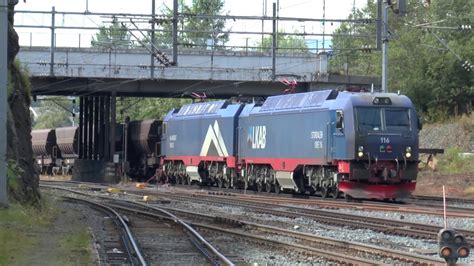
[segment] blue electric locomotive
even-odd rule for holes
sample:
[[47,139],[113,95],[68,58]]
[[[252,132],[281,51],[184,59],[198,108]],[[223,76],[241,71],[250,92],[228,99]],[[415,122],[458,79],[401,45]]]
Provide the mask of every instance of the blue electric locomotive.
[[162,139],[163,171],[181,183],[190,183],[194,181],[228,187],[237,186],[277,192],[285,190],[314,193],[318,191],[324,197],[331,195],[336,198],[341,191],[348,197],[385,199],[408,197],[415,188],[418,158],[418,135],[419,125],[415,109],[408,97],[390,93],[355,93],[326,90],[269,97],[263,104],[231,104],[226,101],[191,104],[170,112],[164,120]]

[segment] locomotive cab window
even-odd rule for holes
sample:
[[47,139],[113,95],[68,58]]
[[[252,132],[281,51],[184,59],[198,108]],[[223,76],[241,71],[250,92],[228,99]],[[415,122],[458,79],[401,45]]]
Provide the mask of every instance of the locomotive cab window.
[[385,109],[385,113],[386,129],[389,130],[401,130],[406,131],[410,130],[410,124],[409,113],[408,109]]
[[344,127],[344,115],[342,110],[337,110],[336,113],[336,128],[340,130],[341,131],[343,131]]
[[163,123],[162,126],[162,134],[165,135],[167,130],[167,123]]
[[357,108],[356,111],[358,130],[361,131],[375,131],[382,130],[382,123],[381,108],[372,107],[364,108],[366,107],[362,108]]
[[401,108],[390,108],[368,107],[357,107],[356,111],[357,131],[411,131],[410,120],[410,114],[409,109]]

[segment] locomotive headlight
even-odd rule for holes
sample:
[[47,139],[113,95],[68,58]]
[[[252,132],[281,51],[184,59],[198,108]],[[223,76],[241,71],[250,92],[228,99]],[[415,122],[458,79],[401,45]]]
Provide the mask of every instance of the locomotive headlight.
[[363,152],[364,151],[364,147],[363,146],[359,146],[358,149],[359,152]]
[[41,164],[41,160],[38,160],[37,163],[40,164]]
[[406,147],[406,153],[405,154],[406,158],[410,158],[412,154],[411,153],[412,150],[410,146]]
[[412,151],[411,147],[409,145],[407,148],[406,146],[406,151],[407,153]]
[[363,152],[358,152],[358,156],[361,157],[363,157]]
[[362,146],[358,146],[358,157],[363,157],[364,153],[363,150],[364,152],[364,147]]

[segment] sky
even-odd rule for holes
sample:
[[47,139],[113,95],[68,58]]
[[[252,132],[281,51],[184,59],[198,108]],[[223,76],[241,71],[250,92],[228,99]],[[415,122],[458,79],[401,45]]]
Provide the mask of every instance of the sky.
[[[16,11],[23,10],[48,11],[54,6],[56,11],[93,12],[151,14],[152,0],[45,0],[26,0],[26,3],[21,0],[16,7]],[[325,19],[345,19],[352,11],[354,6],[360,8],[366,5],[368,0],[279,0],[279,17],[323,18],[323,2],[325,6]],[[263,7],[266,2],[266,15],[271,17],[273,0],[225,0],[224,13],[243,16],[261,16],[265,12]],[[57,46],[85,47],[90,45],[90,39],[97,31],[85,30],[64,30],[57,30]],[[321,22],[279,22],[279,29],[288,32],[295,32],[330,33],[338,27],[339,23],[327,23],[323,26]],[[50,29],[22,28],[15,28],[20,35],[20,45],[49,46],[50,38]],[[108,22],[111,18],[84,16],[68,16],[56,15],[56,25],[98,27]],[[33,14],[15,14],[15,25],[50,25],[51,19],[49,15]],[[227,21],[226,27],[236,31],[262,31],[262,21],[238,21]],[[251,45],[260,39],[255,35],[230,35],[232,45]],[[155,0],[157,15],[165,6],[172,7],[172,0]],[[318,38],[320,47],[322,37],[308,36],[306,42],[310,44]],[[271,32],[271,21],[266,21],[264,31]],[[186,0],[189,5],[193,0]],[[149,25],[143,23],[144,27]]]

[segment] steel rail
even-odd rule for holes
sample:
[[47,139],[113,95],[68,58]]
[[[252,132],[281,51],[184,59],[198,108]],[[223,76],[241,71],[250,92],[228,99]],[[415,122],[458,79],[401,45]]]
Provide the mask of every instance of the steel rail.
[[[275,210],[275,205],[251,201],[244,201],[238,202],[238,200],[233,198],[215,197],[206,199],[204,195],[199,195],[202,197],[196,197],[180,195],[175,195],[168,193],[158,193],[158,195],[163,195],[169,198],[176,198],[180,200],[197,201],[218,204],[224,204],[250,208],[260,212],[273,214],[278,216],[295,217],[306,217],[317,220],[322,223],[332,223],[344,226],[352,226],[358,228],[370,228],[377,231],[399,235],[409,235],[433,239],[437,239],[437,233],[442,226],[436,226],[412,222],[391,220],[387,219],[372,217],[367,217],[359,215],[335,212],[334,211],[310,209],[291,206],[280,205],[279,208],[291,208],[291,212],[279,209]],[[474,239],[474,231],[459,229],[455,229],[459,232],[464,234],[471,243]]]
[[[333,252],[327,250],[315,248],[297,244],[288,243],[259,236],[248,234],[205,224],[188,221],[187,223],[196,227],[200,227],[212,231],[216,231],[224,233],[252,239],[263,242],[270,242],[277,246],[295,249],[303,253],[307,252],[311,252],[321,257],[334,261],[344,263],[349,263],[353,264],[354,262],[359,265],[375,265],[379,263],[362,258],[356,258],[352,256]],[[126,207],[110,204],[115,208],[124,210],[138,214],[140,214],[156,218],[166,218],[165,216],[157,215],[157,214]],[[131,201],[125,201],[125,202],[138,205],[149,209],[156,210],[155,207]],[[189,212],[195,215],[200,215],[214,220],[218,220],[218,217]],[[177,212],[187,212],[171,208],[164,208],[167,209],[171,209]],[[239,225],[247,225],[247,223],[238,221]],[[108,198],[111,200],[116,200],[112,198]],[[252,224],[248,223],[249,227]]]
[[[285,229],[276,227],[258,224],[250,222],[219,217],[205,214],[197,213],[190,211],[180,210],[175,208],[163,207],[159,208],[145,204],[127,200],[119,200],[119,202],[136,205],[148,210],[149,209],[162,212],[168,215],[174,215],[169,212],[180,213],[185,216],[194,216],[206,219],[211,221],[215,221],[227,223],[237,224],[241,226],[246,226],[250,228],[254,228],[258,230],[287,236],[310,242],[321,244],[327,244],[341,248],[349,248],[358,252],[362,252],[410,262],[430,265],[437,264],[442,264],[441,260],[436,259],[414,254],[405,253],[405,252],[387,249],[360,243],[353,243],[326,237],[322,237],[314,235]],[[109,205],[115,208],[126,210],[134,213],[146,215],[149,212],[144,212],[134,209],[118,205],[110,204]],[[116,201],[116,199],[103,196],[98,196],[106,199]],[[347,220],[340,219],[340,222],[344,222]],[[89,195],[90,194],[79,192],[81,194]],[[191,222],[188,224],[199,225]],[[281,213],[281,211],[276,211],[277,213]],[[380,228],[382,232],[385,229]],[[166,218],[168,217],[160,216]]]
[[[150,206],[146,204],[141,203],[128,200],[124,200],[112,199],[112,200],[125,202],[128,203],[134,204],[142,207],[151,209],[165,214],[170,217],[175,222],[179,224],[185,228],[189,232],[208,248],[214,254],[223,262],[227,265],[235,265],[230,260],[221,253],[204,238],[195,230],[189,225],[181,219],[176,216],[170,212],[169,212],[163,208],[161,208]],[[104,197],[110,200],[112,198],[108,197]]]
[[[173,193],[163,193],[151,192],[157,195],[162,195],[166,197],[180,200],[197,201],[208,203],[233,205],[235,206],[251,208],[261,213],[267,213],[279,216],[292,217],[299,217],[304,216],[318,221],[322,223],[331,223],[344,226],[352,226],[358,228],[370,228],[382,232],[405,236],[414,236],[432,239],[437,239],[437,233],[442,226],[431,225],[412,222],[392,220],[381,218],[369,217],[353,214],[334,212],[336,211],[303,208],[295,206],[279,205],[282,208],[292,208],[288,210],[275,209],[275,205],[259,202],[244,200],[239,200],[234,197],[230,198],[226,197],[200,194],[199,197],[171,194]],[[460,233],[464,234],[471,243],[474,243],[474,231],[465,229],[455,229]],[[127,191],[132,194],[135,191]]]
[[[171,212],[178,213],[188,217],[193,216],[213,221],[236,224],[240,226],[245,226],[249,228],[254,228],[258,230],[281,235],[298,238],[302,240],[322,244],[328,244],[334,246],[337,248],[348,248],[353,249],[358,252],[364,252],[391,258],[404,260],[408,262],[431,265],[434,264],[440,264],[445,263],[441,260],[415,254],[407,253],[400,251],[359,243],[350,242],[327,237],[323,237],[311,234],[294,231],[281,228],[244,221],[226,218],[205,214],[168,207],[162,207],[162,208]],[[115,208],[121,208],[126,209],[132,212],[141,212],[138,210],[121,206],[111,205]],[[134,202],[129,202],[148,209],[153,209],[154,207]]]
[[[212,253],[218,257],[220,261],[226,265],[233,266],[234,264],[214,247],[203,237],[199,233],[186,223],[171,213],[163,209],[156,207],[152,207],[142,203],[139,203],[128,200],[118,199],[114,199],[109,197],[98,195],[93,195],[96,197],[103,198],[109,200],[114,200],[119,202],[132,203],[143,207],[155,209],[153,210],[158,211],[167,215],[169,219],[182,226],[190,233],[208,248]],[[43,187],[62,190],[73,193],[81,195],[90,197],[92,194],[85,193],[71,189],[59,187],[57,186],[41,185],[39,186]]]
[[128,240],[131,244],[133,248],[134,252],[138,258],[141,265],[146,266],[147,264],[135,240],[135,239],[128,226],[119,213],[118,213],[113,209],[105,205],[92,201],[86,199],[70,197],[68,196],[61,196],[64,198],[71,200],[83,202],[94,206],[99,207],[113,213],[120,223],[121,227],[125,230],[127,237]]

